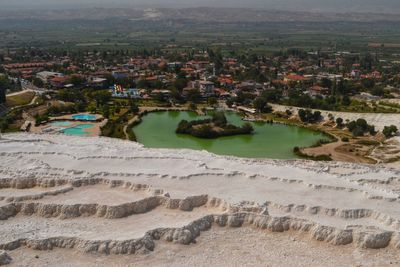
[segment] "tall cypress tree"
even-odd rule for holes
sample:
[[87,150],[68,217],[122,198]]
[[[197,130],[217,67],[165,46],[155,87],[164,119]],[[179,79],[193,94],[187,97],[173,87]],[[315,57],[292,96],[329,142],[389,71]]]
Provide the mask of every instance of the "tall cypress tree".
[[6,95],[5,90],[6,89],[0,88],[0,104],[2,104],[6,102]]
[[6,91],[7,87],[9,84],[9,82],[7,78],[3,76],[0,76],[0,104],[5,103],[6,101]]

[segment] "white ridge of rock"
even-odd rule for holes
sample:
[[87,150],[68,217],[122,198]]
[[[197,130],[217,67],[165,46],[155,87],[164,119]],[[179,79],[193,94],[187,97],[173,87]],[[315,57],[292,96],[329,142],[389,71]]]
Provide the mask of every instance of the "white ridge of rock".
[[[54,135],[6,134],[0,142],[0,237],[1,261],[10,261],[6,254],[21,247],[47,251],[54,248],[73,249],[81,252],[107,254],[139,254],[157,249],[158,240],[187,245],[195,243],[200,234],[215,227],[251,228],[261,232],[294,232],[308,236],[312,239],[338,246],[352,245],[364,249],[400,249],[400,213],[399,184],[400,170],[382,165],[370,165],[330,162],[325,163],[296,160],[246,159],[216,155],[203,151],[160,149],[148,149],[136,143],[106,138],[84,138]],[[1,229],[13,229],[9,233]]]

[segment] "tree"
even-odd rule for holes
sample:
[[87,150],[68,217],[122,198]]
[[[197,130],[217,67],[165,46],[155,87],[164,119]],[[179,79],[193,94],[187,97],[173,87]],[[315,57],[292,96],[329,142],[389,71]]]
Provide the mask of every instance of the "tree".
[[208,98],[208,104],[212,106],[214,106],[218,103],[217,98],[213,97],[209,97],[211,98]]
[[69,80],[68,82],[76,86],[78,86],[83,84],[87,81],[86,80],[84,77],[76,75],[73,75]]
[[189,90],[187,94],[187,99],[192,102],[196,103],[200,102],[202,98],[201,93],[198,89],[192,89],[194,90]]
[[137,87],[141,89],[148,89],[149,87],[148,82],[145,80],[139,80],[137,83]]
[[131,99],[129,102],[129,108],[130,112],[134,113],[138,113],[139,112],[139,108],[135,102]]
[[342,100],[342,105],[347,106],[349,106],[351,104],[351,100],[350,99],[347,95],[343,97]]
[[212,118],[213,123],[218,126],[223,126],[227,124],[227,120],[225,115],[224,112],[221,111],[213,113]]
[[265,99],[260,97],[256,98],[253,102],[253,104],[254,108],[258,111],[261,112],[266,103]]
[[40,88],[41,88],[45,85],[44,84],[42,80],[38,78],[34,78],[32,82],[33,84],[34,85]]
[[259,112],[268,113],[272,112],[272,107],[268,105],[268,104],[265,98],[259,97],[258,97],[253,101],[253,105],[255,109]]
[[97,106],[103,105],[110,101],[111,99],[111,93],[105,90],[100,90],[102,91],[96,91],[91,93],[90,96],[90,97],[96,101]]
[[181,91],[186,87],[187,83],[187,82],[186,78],[177,78],[174,83],[173,85],[179,92],[183,92]]
[[192,103],[189,104],[189,110],[196,111],[197,109],[197,108],[196,104],[192,102]]
[[0,76],[0,104],[5,103],[6,103],[6,91],[10,85],[10,80],[5,76]]
[[376,86],[370,91],[372,95],[377,96],[382,96],[386,93],[385,92],[383,88],[379,86]]
[[339,118],[336,119],[336,123],[338,128],[344,127],[343,126],[343,119],[339,117]]
[[109,118],[110,114],[110,109],[109,105],[104,105],[102,109],[102,114],[104,118]]
[[362,130],[366,131],[368,128],[368,124],[366,120],[361,118],[356,121],[356,125],[362,129]]
[[2,88],[0,88],[0,104],[6,103],[6,89]]
[[398,131],[398,128],[394,125],[390,125],[392,126],[385,126],[382,132],[385,136],[386,138],[390,138],[394,136]]

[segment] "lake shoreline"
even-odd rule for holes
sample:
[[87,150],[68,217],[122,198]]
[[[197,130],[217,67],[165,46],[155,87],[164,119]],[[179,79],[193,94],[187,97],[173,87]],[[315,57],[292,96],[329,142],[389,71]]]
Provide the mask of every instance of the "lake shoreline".
[[[249,152],[239,152],[235,151],[234,154],[226,154],[215,151],[215,144],[208,143],[207,145],[211,151],[210,152],[222,155],[230,155],[251,158],[269,158],[292,159],[299,159],[300,157],[296,156],[293,152],[294,147],[299,146],[309,147],[314,146],[317,141],[324,139],[332,140],[332,136],[321,131],[317,131],[313,129],[309,129],[308,127],[300,127],[297,125],[284,124],[279,122],[275,122],[275,126],[279,125],[281,126],[296,127],[294,128],[288,128],[293,134],[297,135],[297,139],[292,140],[294,136],[288,140],[291,145],[289,149],[287,142],[284,142],[283,147],[284,152],[270,152],[274,149],[279,150],[276,146],[276,144],[271,144],[271,147],[268,147],[263,143],[272,141],[268,138],[262,140],[260,136],[255,135],[255,138],[261,147],[265,145],[265,151],[258,147],[256,148],[257,152],[257,155],[251,156]],[[160,112],[195,112],[182,108],[151,108],[151,110],[147,109],[142,109],[127,128],[131,128],[137,138],[136,141],[147,146],[154,148],[158,146],[146,144],[148,140],[145,141],[139,137],[142,133],[138,134],[136,128],[142,124],[144,115]],[[187,147],[177,147],[176,143],[172,148],[186,148],[200,150],[205,149],[196,144],[191,144]],[[226,110],[237,115],[240,119],[240,121],[246,121],[246,116],[234,110]],[[275,135],[280,137],[282,129],[275,129],[274,134]],[[252,123],[268,123],[264,120],[258,120]],[[213,139],[219,142],[226,142],[225,138],[221,136],[221,140]],[[171,148],[163,143],[159,148]],[[249,150],[249,147],[243,146],[241,150]],[[183,137],[179,137],[185,142],[190,143]],[[260,134],[265,134],[265,128]],[[255,126],[260,130],[262,126]],[[202,142],[196,139],[196,143],[200,143]],[[320,135],[320,137],[315,138],[315,135]],[[239,121],[236,117],[236,123]],[[294,130],[296,128],[302,131]],[[272,153],[272,155],[267,155],[268,153]],[[197,112],[195,116],[199,116]],[[170,130],[174,132],[176,129]],[[307,135],[311,132],[311,136]],[[190,146],[190,145],[195,146],[194,148]],[[293,143],[298,141],[300,143]]]

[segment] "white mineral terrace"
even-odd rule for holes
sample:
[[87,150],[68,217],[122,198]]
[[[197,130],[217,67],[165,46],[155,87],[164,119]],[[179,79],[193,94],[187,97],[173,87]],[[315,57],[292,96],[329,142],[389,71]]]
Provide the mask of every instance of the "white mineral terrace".
[[[214,242],[223,242],[223,233],[231,232],[238,235],[237,242],[247,244],[240,235],[252,237],[255,243],[260,242],[251,231],[269,233],[268,240],[275,237],[277,231],[282,237],[282,241],[275,241],[278,250],[289,233],[301,235],[304,243],[312,249],[316,242],[325,246],[333,246],[338,253],[343,253],[336,247],[371,250],[376,249],[385,250],[388,255],[398,255],[400,250],[400,170],[380,165],[360,165],[348,163],[246,159],[218,156],[202,151],[159,149],[148,149],[132,142],[99,137],[91,138],[55,135],[9,134],[0,138],[0,264],[8,263],[17,265],[25,261],[24,255],[47,257],[50,250],[57,255],[65,251],[64,256],[55,257],[61,259],[70,253],[79,253],[82,264],[89,259],[90,255],[109,256],[111,260],[118,255],[135,255],[141,264],[168,265],[157,252],[168,247],[168,251],[179,249],[191,254],[201,240],[213,243],[211,236],[217,236]],[[171,265],[208,264],[203,258],[203,262],[170,261]],[[121,257],[114,264],[125,264],[126,258]],[[143,253],[151,253],[147,259],[140,258]],[[288,244],[287,251],[294,250],[293,244]],[[274,258],[276,266],[285,263]],[[337,253],[324,249],[321,253]],[[63,264],[53,260],[47,264]],[[37,266],[46,265],[43,261],[38,261]],[[380,261],[380,267],[390,263]],[[397,257],[389,260],[396,263]]]

